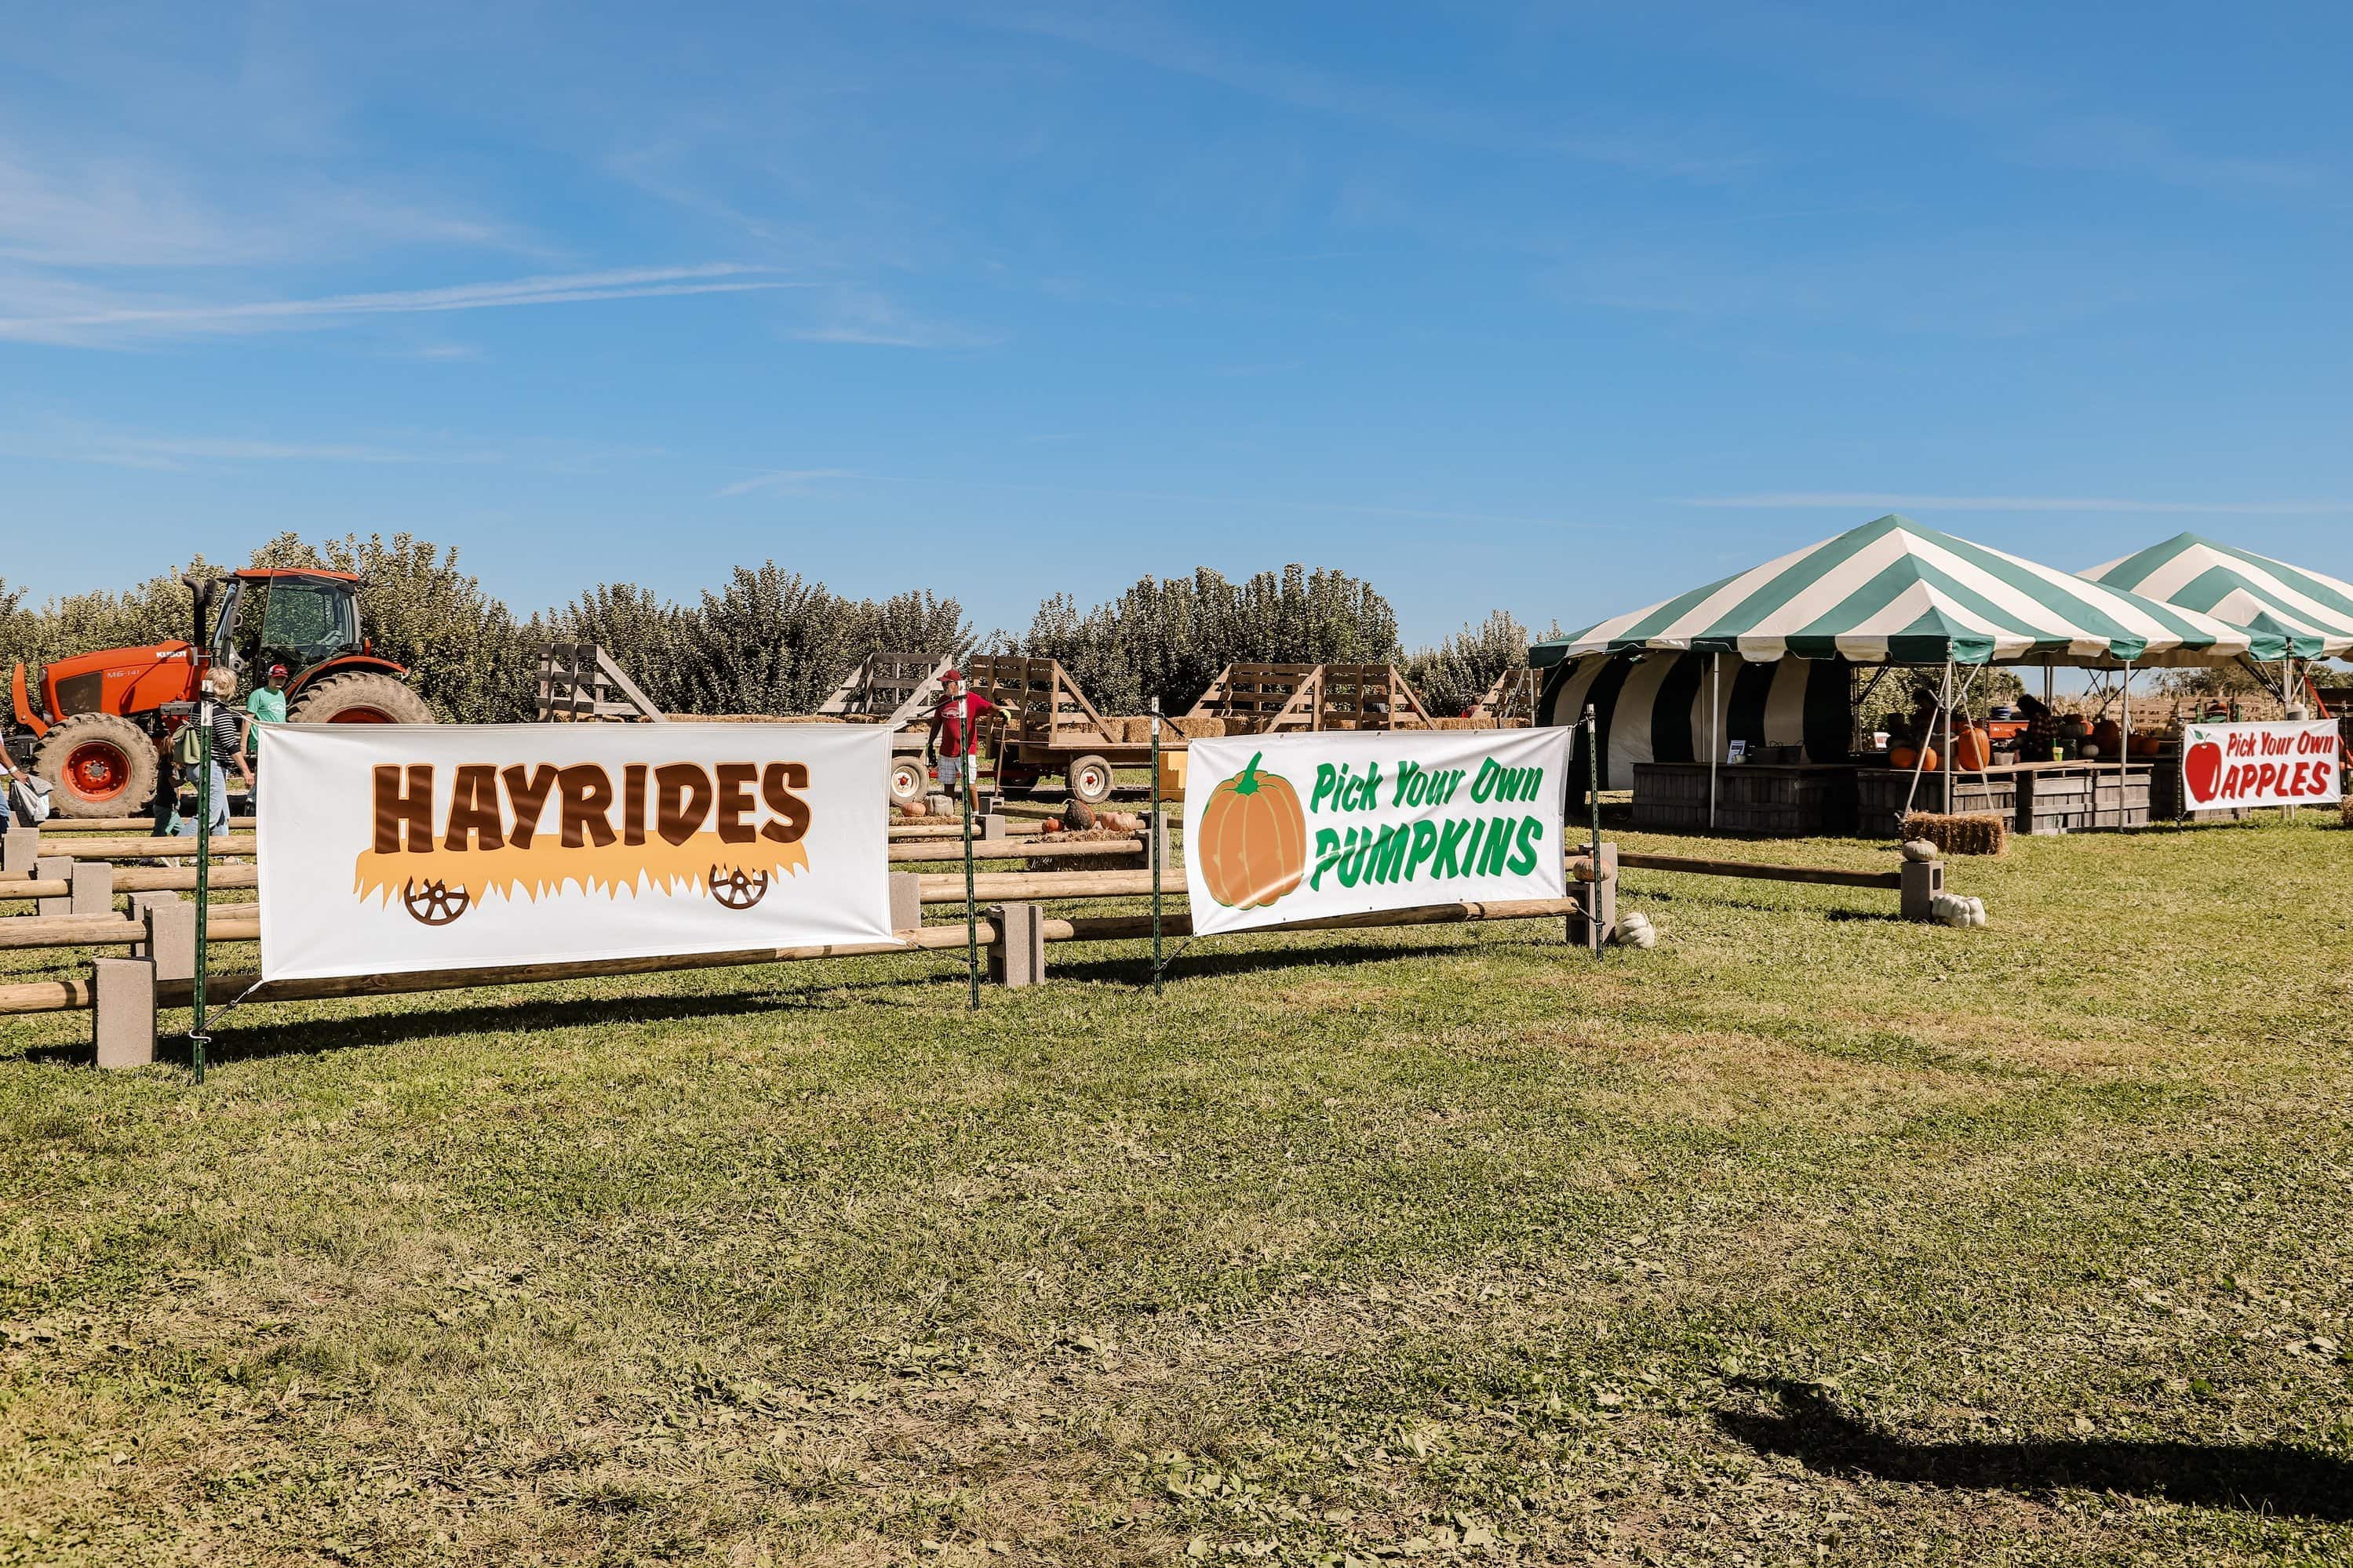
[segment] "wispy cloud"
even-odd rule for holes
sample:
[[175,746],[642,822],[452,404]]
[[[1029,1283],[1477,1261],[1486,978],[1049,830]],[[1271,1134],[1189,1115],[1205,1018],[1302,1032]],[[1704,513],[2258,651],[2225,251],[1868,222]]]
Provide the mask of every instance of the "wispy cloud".
[[1687,498],[1675,504],[1704,508],[1909,510],[1958,511],[2089,512],[2204,515],[2326,515],[2353,512],[2353,501],[2180,501],[2094,497],[1961,496],[1873,492],[1772,492],[1735,496]]
[[510,225],[442,205],[427,195],[353,184],[309,173],[253,182],[268,194],[256,201],[207,201],[204,176],[147,152],[40,155],[19,142],[0,141],[0,259],[55,268],[210,267],[343,258],[388,247],[464,247],[529,252],[538,250]]
[[1146,11],[1092,8],[1067,13],[1028,11],[1013,16],[976,18],[1005,29],[1059,40],[1174,73],[1198,77],[1285,107],[1360,121],[1427,141],[1523,155],[1566,157],[1648,174],[1703,179],[1721,178],[1760,161],[1753,149],[1697,145],[1692,132],[1683,127],[1577,124],[1557,125],[1514,121],[1486,110],[1430,102],[1392,88],[1318,69],[1257,58],[1208,40]]
[[147,470],[184,471],[203,467],[262,463],[391,465],[485,463],[503,460],[496,449],[438,438],[412,439],[396,443],[378,441],[308,441],[248,437],[165,435],[110,429],[77,422],[54,422],[0,439],[0,456]]
[[433,363],[450,363],[474,361],[483,357],[482,351],[477,346],[464,343],[444,342],[385,351],[384,357]]
[[797,490],[818,481],[857,479],[860,477],[856,471],[834,468],[813,468],[809,469],[773,470],[723,486],[715,492],[719,497],[732,497],[768,490]]
[[880,294],[865,289],[836,289],[831,293],[818,322],[789,331],[786,335],[798,342],[884,346],[920,349],[967,349],[991,346],[1000,339],[950,324],[920,320]]
[[948,487],[962,490],[988,490],[1169,503],[1229,510],[1261,510],[1339,515],[1388,517],[1404,520],[1536,527],[1584,526],[1559,519],[1505,516],[1482,512],[1268,497],[1240,497],[1063,484],[881,474],[850,469],[820,468],[771,471],[723,487],[716,494],[733,496],[770,489],[789,491],[820,480],[854,480],[871,484],[913,487]]
[[424,313],[776,289],[802,286],[785,279],[760,275],[765,270],[728,262],[682,267],[645,268],[546,276],[442,288],[296,299],[221,303],[118,304],[0,318],[0,339],[68,344],[90,344],[144,337],[270,331],[372,315]]

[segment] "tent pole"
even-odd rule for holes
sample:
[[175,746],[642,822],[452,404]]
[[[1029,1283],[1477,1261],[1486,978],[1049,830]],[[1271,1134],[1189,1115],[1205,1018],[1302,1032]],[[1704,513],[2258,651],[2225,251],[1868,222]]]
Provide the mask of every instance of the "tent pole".
[[1941,757],[1943,815],[1951,816],[1954,805],[1953,793],[1952,711],[1954,672],[1953,662],[1949,657],[1945,668],[1942,704],[1942,728],[1943,742]]
[[1720,652],[1711,654],[1711,713],[1709,769],[1710,800],[1709,827],[1712,834],[1716,829],[1718,793],[1717,769],[1723,749],[1721,735],[1720,685]]
[[2119,763],[2119,829],[2127,826],[2128,819],[2125,793],[2128,787],[2132,731],[2131,697],[2132,662],[2127,659],[2124,665],[2122,700],[2121,742]]

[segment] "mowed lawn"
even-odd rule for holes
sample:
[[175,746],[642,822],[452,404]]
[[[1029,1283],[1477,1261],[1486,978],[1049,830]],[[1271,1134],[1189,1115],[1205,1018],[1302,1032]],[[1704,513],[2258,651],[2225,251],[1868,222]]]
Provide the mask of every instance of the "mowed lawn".
[[[1054,982],[965,1008],[960,955],[845,962],[233,1014],[201,1089],[177,1068],[101,1075],[75,1060],[81,1018],[0,1022],[0,1563],[1564,1562],[2191,1563],[2353,1562],[2353,833],[2314,821],[2027,843],[1954,872],[1993,917],[1979,932],[1899,924],[1891,895],[1630,873],[1662,944],[1595,963],[1546,922],[1191,944],[1155,1002],[1134,946],[1053,949]],[[1817,841],[1728,852],[1884,868],[1885,847]],[[1706,852],[1696,841],[1621,835],[1627,846]]]

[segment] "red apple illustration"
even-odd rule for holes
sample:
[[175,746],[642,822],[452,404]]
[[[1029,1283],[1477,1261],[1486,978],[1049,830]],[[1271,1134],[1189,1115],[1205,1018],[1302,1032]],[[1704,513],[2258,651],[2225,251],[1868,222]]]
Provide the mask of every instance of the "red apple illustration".
[[2210,740],[2192,744],[2185,753],[2183,765],[2186,782],[2194,799],[2202,804],[2215,799],[2222,766],[2222,752],[2219,745]]

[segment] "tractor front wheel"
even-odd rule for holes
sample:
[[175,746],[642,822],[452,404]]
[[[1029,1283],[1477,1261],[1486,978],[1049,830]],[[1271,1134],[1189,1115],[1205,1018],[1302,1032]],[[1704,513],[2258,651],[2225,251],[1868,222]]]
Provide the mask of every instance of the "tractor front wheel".
[[50,729],[35,747],[34,771],[51,784],[53,811],[61,817],[84,818],[134,815],[151,805],[157,785],[158,762],[152,738],[131,720],[112,714],[85,714],[71,717]]
[[326,677],[302,692],[291,705],[288,716],[290,722],[307,724],[330,723],[428,724],[437,722],[432,711],[415,691],[393,677],[380,673],[356,672]]

